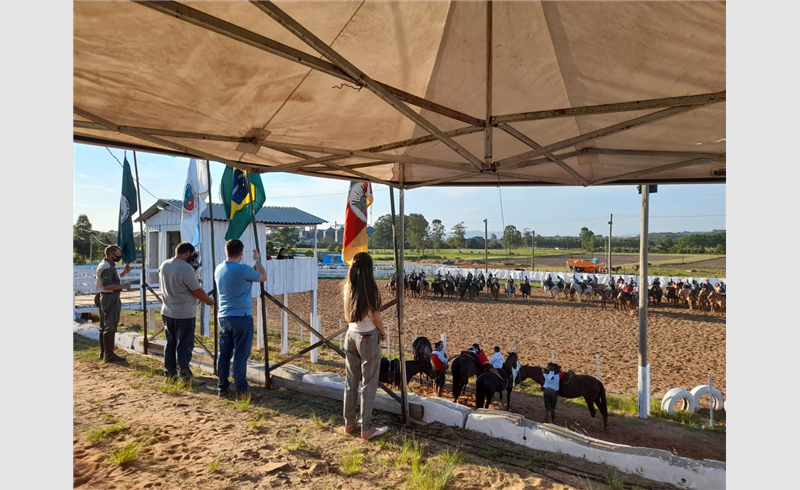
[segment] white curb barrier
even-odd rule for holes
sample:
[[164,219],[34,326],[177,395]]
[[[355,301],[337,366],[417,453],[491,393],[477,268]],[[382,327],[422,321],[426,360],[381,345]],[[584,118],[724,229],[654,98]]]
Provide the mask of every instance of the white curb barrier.
[[520,415],[492,409],[478,409],[467,417],[466,429],[504,439],[533,449],[561,453],[593,462],[612,466],[626,473],[637,474],[649,479],[672,484],[682,489],[720,489],[726,487],[726,478],[725,463],[711,460],[700,461],[676,456],[668,451],[649,448],[641,448],[619,445],[583,436],[551,424],[541,424],[527,420]]
[[691,412],[697,411],[697,401],[693,394],[681,388],[673,388],[666,393],[661,403],[661,410],[667,411],[670,415],[674,415],[675,404],[680,400],[686,400],[686,411]]
[[463,428],[466,423],[467,417],[473,411],[468,407],[464,406],[439,397],[422,397],[415,393],[409,393],[409,402],[413,402],[421,404],[424,408],[422,420],[427,423],[437,422],[454,427]]
[[[691,393],[694,397],[696,402],[695,405],[695,412],[699,407],[699,403],[697,402],[700,398],[709,394],[709,384],[699,385],[695,387],[691,390]],[[716,388],[711,387],[711,395],[713,399],[713,409],[719,409],[724,406],[724,399],[721,391]]]

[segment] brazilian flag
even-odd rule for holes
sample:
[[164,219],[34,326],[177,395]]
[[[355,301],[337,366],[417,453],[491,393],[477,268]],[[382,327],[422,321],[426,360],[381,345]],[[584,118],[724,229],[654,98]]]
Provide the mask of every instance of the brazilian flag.
[[[255,204],[255,212],[261,209],[265,201],[265,191],[259,174],[250,172],[230,166],[226,166],[221,180],[220,189],[221,200],[224,206],[229,223],[225,239],[239,239],[252,220],[251,204]],[[248,190],[247,181],[248,173],[250,178],[250,187]]]
[[138,209],[135,183],[132,177],[130,166],[126,157],[123,163],[123,176],[121,192],[120,209],[118,225],[117,244],[121,249],[123,262],[128,263],[134,262],[137,256],[132,223],[132,216]]

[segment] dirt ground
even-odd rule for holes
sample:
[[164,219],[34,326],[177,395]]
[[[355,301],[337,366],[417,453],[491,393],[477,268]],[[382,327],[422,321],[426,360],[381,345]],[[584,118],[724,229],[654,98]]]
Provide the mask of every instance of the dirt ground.
[[[376,411],[377,421],[392,428],[381,441],[362,441],[359,437],[339,435],[334,430],[341,426],[341,402],[282,390],[266,392],[254,387],[257,398],[248,403],[217,399],[215,378],[198,375],[203,384],[190,389],[171,389],[162,379],[159,360],[130,352],[123,363],[99,363],[97,342],[74,337],[73,398],[73,487],[84,489],[260,489],[287,488],[303,490],[352,489],[361,490],[443,488],[415,484],[415,477],[428,484],[445,474],[445,458],[456,450],[459,458],[452,467],[448,489],[551,490],[632,488],[660,490],[672,487],[564,455],[530,450],[482,435],[472,435],[436,424],[417,429],[405,428],[393,422],[396,417]],[[403,444],[415,440],[420,444],[417,470]],[[125,453],[136,454],[123,463],[113,457]]]

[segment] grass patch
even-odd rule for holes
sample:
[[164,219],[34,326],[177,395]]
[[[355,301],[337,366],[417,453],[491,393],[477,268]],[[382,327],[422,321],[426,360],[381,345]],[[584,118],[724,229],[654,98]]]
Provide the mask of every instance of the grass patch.
[[366,458],[359,447],[354,446],[341,452],[341,465],[344,473],[349,475],[357,473],[360,466],[366,459]]
[[309,452],[316,452],[315,448],[308,443],[305,438],[306,434],[306,430],[303,430],[298,433],[290,437],[286,445],[280,446],[284,449],[291,452],[295,451],[299,451],[303,450]]
[[329,417],[327,422],[320,417],[316,415],[315,411],[312,410],[310,417],[315,426],[320,429],[324,428],[329,425],[332,425],[333,421],[333,417]]
[[423,454],[422,448],[419,442],[414,437],[410,438],[404,437],[401,445],[395,444],[391,444],[390,447],[396,450],[396,455],[392,458],[392,462],[395,468],[402,468],[411,463],[412,468],[419,468],[419,462]]
[[221,467],[221,459],[220,457],[216,457],[213,461],[209,463],[208,467],[209,473],[213,474],[219,472]]
[[406,483],[406,487],[410,490],[444,490],[453,480],[453,474],[458,465],[464,461],[464,458],[460,456],[459,451],[456,450],[452,452],[448,451],[442,456],[438,458],[426,461],[423,465],[412,466],[412,473]]
[[254,416],[250,421],[250,425],[254,428],[258,428],[262,427],[264,422],[265,416],[265,410],[262,408],[258,408]]
[[92,445],[96,445],[105,439],[129,428],[131,424],[123,423],[118,423],[106,428],[93,429],[87,432],[86,437],[87,441]]
[[179,378],[177,379],[167,378],[164,383],[159,389],[163,393],[171,395],[179,395],[185,392],[193,392],[193,387],[191,379],[183,379]]
[[615,470],[606,474],[605,478],[611,490],[623,490],[625,487],[625,479],[622,473]]
[[150,443],[150,438],[131,442],[122,446],[112,448],[107,451],[106,456],[106,461],[118,465],[122,465],[136,459],[144,448]]
[[240,411],[246,411],[250,408],[252,399],[252,395],[248,391],[248,393],[239,396],[234,403],[235,407]]

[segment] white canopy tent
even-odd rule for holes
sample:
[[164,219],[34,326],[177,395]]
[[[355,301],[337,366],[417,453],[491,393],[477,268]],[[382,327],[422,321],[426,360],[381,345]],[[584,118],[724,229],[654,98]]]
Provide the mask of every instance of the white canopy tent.
[[[579,186],[696,183],[725,183],[726,11],[725,2],[382,2],[142,2],[74,2],[74,141],[204,158],[260,172],[289,172],[320,177],[381,183],[402,189],[399,216],[403,216],[403,189],[435,185],[476,185]],[[643,194],[643,241],[646,237],[647,190]],[[402,335],[402,293],[398,305]],[[646,278],[646,254],[641,273]]]

